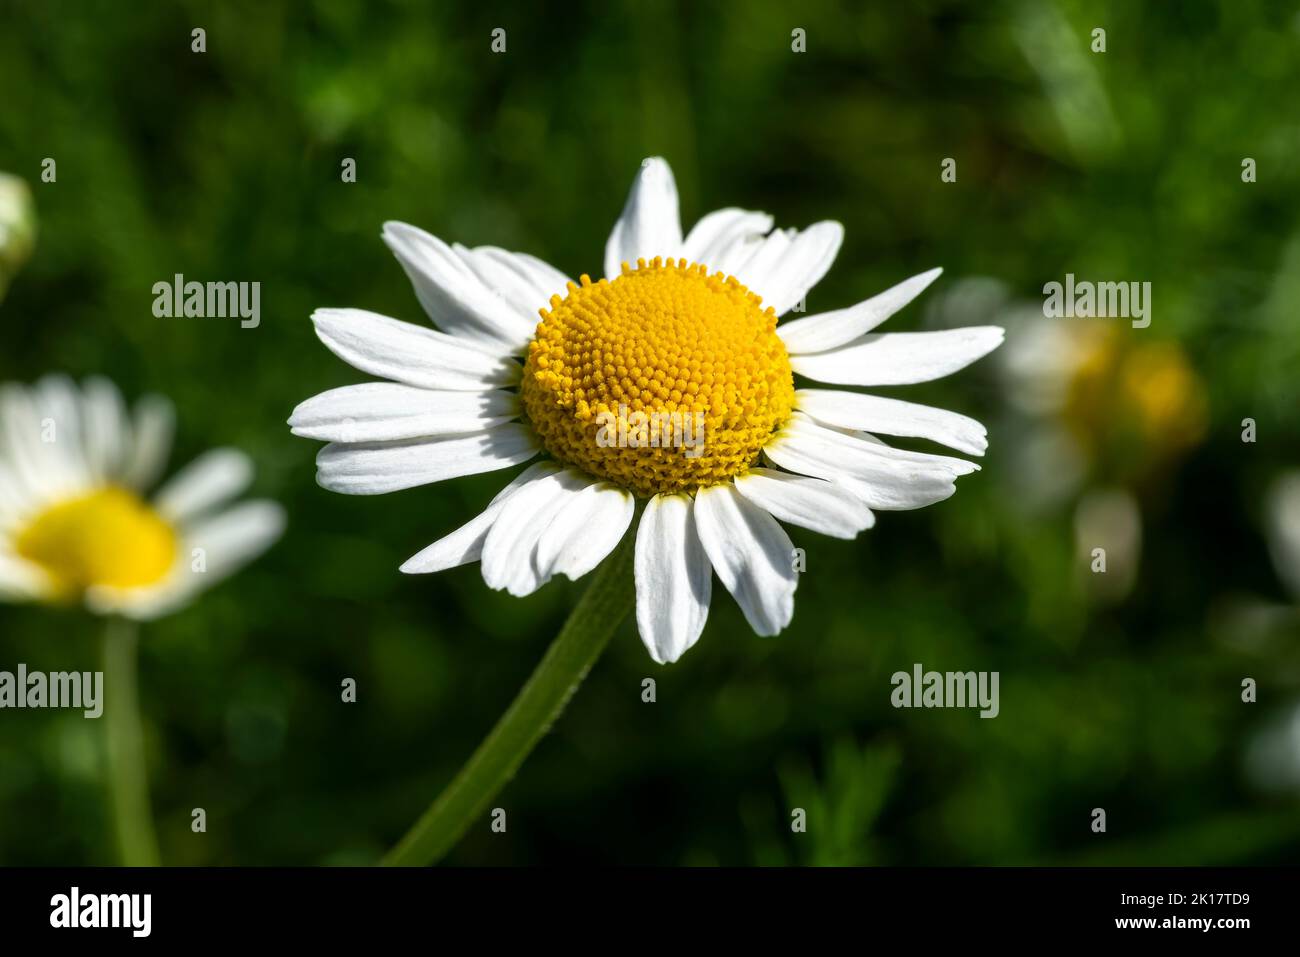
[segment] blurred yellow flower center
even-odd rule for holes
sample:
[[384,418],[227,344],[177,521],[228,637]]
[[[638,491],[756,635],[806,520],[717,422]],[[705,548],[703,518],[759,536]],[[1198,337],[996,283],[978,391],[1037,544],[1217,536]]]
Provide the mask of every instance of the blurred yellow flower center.
[[1140,472],[1157,466],[1200,441],[1206,428],[1207,410],[1203,385],[1183,351],[1174,342],[1159,340],[1132,343],[1114,326],[1079,333],[1079,358],[1068,386],[1063,414],[1065,423],[1083,447],[1096,456],[1104,453],[1127,463],[1126,468]]
[[146,503],[126,489],[111,486],[47,507],[25,526],[16,537],[16,553],[44,568],[64,595],[72,595],[92,585],[128,588],[151,585],[163,579],[171,568],[178,549],[174,529]]
[[657,259],[624,269],[613,281],[569,283],[567,297],[553,296],[529,348],[521,389],[525,412],[550,453],[557,459],[646,497],[662,492],[689,491],[724,482],[752,466],[771,434],[789,418],[795,397],[788,352],[775,332],[777,315],[735,278],[709,273],[705,266]]

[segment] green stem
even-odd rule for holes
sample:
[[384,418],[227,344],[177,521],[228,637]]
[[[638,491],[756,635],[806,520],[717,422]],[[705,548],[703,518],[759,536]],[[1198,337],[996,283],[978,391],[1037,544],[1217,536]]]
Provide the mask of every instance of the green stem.
[[144,755],[143,732],[138,703],[137,676],[138,629],[134,622],[110,617],[105,628],[102,650],[104,677],[104,716],[107,751],[108,780],[119,858],[124,866],[158,866],[160,861],[151,815]]
[[493,729],[451,783],[380,863],[386,866],[422,866],[437,862],[458,840],[512,776],[559,715],[632,607],[634,592],[631,576],[634,535],[629,534],[594,574],[593,580],[532,675]]

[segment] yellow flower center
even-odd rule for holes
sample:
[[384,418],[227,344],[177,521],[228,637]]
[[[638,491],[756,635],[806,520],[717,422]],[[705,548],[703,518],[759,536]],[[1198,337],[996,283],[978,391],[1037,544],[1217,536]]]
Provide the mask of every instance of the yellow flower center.
[[795,397],[788,353],[775,332],[777,315],[735,278],[708,273],[706,266],[657,258],[634,269],[625,264],[621,276],[593,284],[588,276],[568,285],[568,297],[553,296],[529,348],[521,389],[524,411],[553,457],[641,495],[692,490],[724,482],[752,466],[771,434],[789,418]]
[[111,486],[47,507],[25,526],[16,537],[15,550],[21,556],[45,568],[62,597],[71,597],[93,585],[128,588],[151,585],[163,579],[172,567],[177,551],[176,532],[159,514],[129,490]]

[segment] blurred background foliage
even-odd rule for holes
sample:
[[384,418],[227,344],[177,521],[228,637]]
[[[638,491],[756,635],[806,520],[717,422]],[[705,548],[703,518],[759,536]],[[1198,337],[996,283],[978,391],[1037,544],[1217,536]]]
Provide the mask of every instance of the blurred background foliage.
[[[890,393],[970,413],[990,425],[990,454],[953,500],[917,513],[890,513],[854,543],[792,533],[808,554],[793,626],[778,639],[755,638],[720,588],[703,641],[676,666],[657,668],[626,626],[560,722],[498,801],[510,814],[505,836],[478,825],[448,859],[453,863],[930,864],[1294,863],[1300,851],[1300,665],[1296,603],[1268,552],[1267,490],[1300,460],[1300,113],[1300,22],[1293,4],[1243,0],[1177,2],[643,3],[181,2],[139,7],[106,2],[0,2],[0,169],[28,181],[40,227],[35,247],[0,307],[0,380],[32,381],[48,370],[109,374],[130,394],[165,392],[179,407],[178,464],[213,444],[238,444],[259,461],[257,490],[288,506],[289,533],[270,554],[184,612],[145,629],[141,668],[152,787],[165,861],[175,864],[368,863],[397,838],[475,746],[536,663],[582,586],[556,582],[525,601],[487,590],[475,565],[433,577],[402,577],[396,566],[487,502],[502,480],[497,474],[368,499],[326,494],[312,482],[315,444],[290,437],[283,420],[301,399],[362,378],[317,344],[307,317],[315,306],[356,306],[423,323],[407,281],[378,238],[384,219],[404,219],[451,240],[530,251],[574,275],[599,271],[604,241],[640,159],[663,154],[677,173],[686,222],[725,204],[770,210],[787,226],[836,217],[848,230],[837,264],[807,300],[810,313],[843,307],[936,264],[946,275],[890,329],[997,320],[1011,329],[1005,352],[945,382]],[[0,863],[109,863],[98,724],[63,711],[0,713]],[[1080,321],[1042,318],[1041,287],[1065,276],[1153,283],[1151,328],[1113,321],[1106,348],[1070,342]],[[74,611],[0,607],[0,668],[91,669],[97,623]],[[892,709],[890,675],[912,667],[1001,672],[1001,715]],[[152,317],[152,285],[179,272],[188,279],[262,282],[262,324]],[[1087,553],[1109,543],[1119,585],[1097,589]],[[1075,402],[1022,402],[1041,379]],[[207,809],[208,833],[190,833],[191,808]],[[1242,678],[1259,681],[1259,703],[1241,703]],[[358,679],[358,703],[340,702],[342,678]],[[507,29],[507,53],[489,52],[493,28]],[[1108,833],[1090,831],[1093,807],[1107,809]],[[207,53],[191,53],[191,28],[207,30]],[[342,158],[356,158],[357,183],[340,182]],[[807,810],[807,833],[791,833],[792,808]],[[39,181],[43,158],[57,160],[57,183]],[[943,158],[957,159],[957,182],[940,182]],[[657,703],[642,703],[644,677],[657,679]],[[806,30],[807,53],[791,52],[792,29]],[[1242,183],[1244,157],[1257,161],[1257,183]],[[1091,52],[1093,28],[1106,29],[1106,53]],[[1241,441],[1245,417],[1257,420],[1257,442]]]

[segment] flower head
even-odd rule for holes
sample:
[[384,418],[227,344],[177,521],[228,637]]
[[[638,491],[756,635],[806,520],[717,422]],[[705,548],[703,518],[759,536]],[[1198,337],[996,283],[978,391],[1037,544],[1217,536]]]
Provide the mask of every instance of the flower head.
[[872,330],[924,290],[940,273],[931,269],[853,307],[777,324],[828,271],[842,241],[843,227],[829,220],[802,230],[774,230],[767,214],[737,209],[713,211],[682,236],[674,177],[663,159],[645,160],[605,249],[605,279],[573,281],[534,257],[490,247],[453,246],[407,224],[386,223],[384,234],[439,332],[358,310],[319,310],[312,318],[326,346],[361,371],[390,381],[335,388],[300,405],[289,420],[295,434],[330,442],[317,457],[319,484],[340,493],[375,494],[515,465],[543,455],[504,488],[482,514],[406,561],[401,570],[424,574],[479,560],[488,586],[525,596],[559,573],[576,579],[596,566],[621,540],[641,507],[634,548],[638,631],[656,662],[673,662],[699,638],[707,616],[715,571],[757,633],[776,634],[790,622],[797,579],[794,547],[778,520],[845,539],[874,524],[873,509],[911,509],[943,500],[975,465],[960,458],[896,449],[871,433],[927,439],[976,456],[985,452],[986,432],[978,422],[956,413],[851,391],[796,387],[795,376],[848,386],[900,385],[932,380],[959,370],[997,347],[1004,333],[992,325],[938,332],[878,334]]
[[1051,435],[1051,443],[1043,443],[1042,465],[1024,470],[1025,475],[1047,470],[1053,483],[1072,469],[1078,472],[1078,483],[1087,478],[1139,486],[1178,463],[1204,437],[1208,417],[1206,393],[1202,380],[1182,348],[1172,339],[1127,334],[1124,327],[1106,319],[1076,321],[1044,318],[1037,306],[1012,310],[1012,324],[1021,326],[1002,357],[1008,396],[1043,429],[1021,431]]
[[0,172],[0,297],[2,297],[10,281],[30,255],[34,244],[36,230],[34,208],[30,189],[24,181],[12,175]]
[[170,453],[174,417],[171,403],[155,395],[141,399],[129,414],[116,387],[106,379],[90,378],[80,388],[67,377],[51,375],[28,387],[10,383],[0,387],[0,598],[61,603],[83,601],[93,611],[147,620],[175,610],[264,551],[283,532],[282,508],[268,500],[229,504],[252,480],[252,464],[246,455],[231,448],[206,453],[163,485],[150,500],[145,493],[158,480]]

